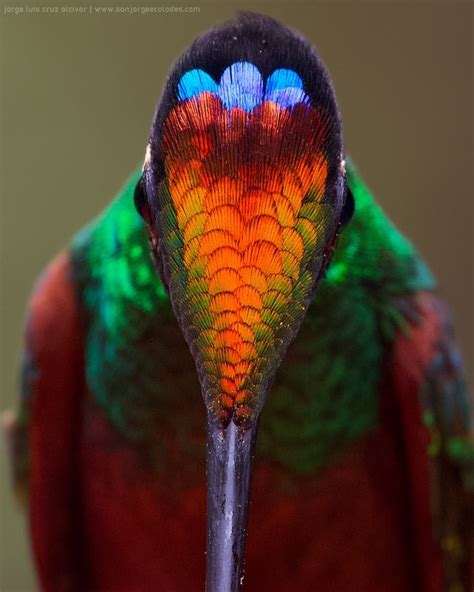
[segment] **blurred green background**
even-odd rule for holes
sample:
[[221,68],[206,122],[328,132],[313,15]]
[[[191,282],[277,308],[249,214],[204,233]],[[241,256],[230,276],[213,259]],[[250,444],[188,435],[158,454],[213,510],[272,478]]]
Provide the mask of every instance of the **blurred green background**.
[[[51,257],[66,244],[72,234],[106,205],[132,169],[142,162],[149,124],[169,65],[199,32],[245,8],[266,12],[301,30],[318,48],[332,75],[343,114],[347,148],[385,209],[422,252],[439,279],[442,293],[453,310],[458,336],[472,372],[473,337],[472,172],[473,141],[472,50],[473,5],[469,2],[341,2],[323,3],[279,2],[226,4],[189,0],[199,11],[188,13],[148,14],[96,13],[97,2],[81,14],[41,13],[42,3],[1,3],[1,108],[1,364],[2,376],[0,409],[16,404],[17,370],[25,305],[36,276]],[[23,518],[10,494],[5,457],[0,453],[0,592],[32,592],[35,588]],[[26,13],[26,6],[40,8],[40,14]],[[47,6],[80,6],[48,2]],[[154,6],[154,0],[134,6]],[[14,6],[25,8],[16,15]]]

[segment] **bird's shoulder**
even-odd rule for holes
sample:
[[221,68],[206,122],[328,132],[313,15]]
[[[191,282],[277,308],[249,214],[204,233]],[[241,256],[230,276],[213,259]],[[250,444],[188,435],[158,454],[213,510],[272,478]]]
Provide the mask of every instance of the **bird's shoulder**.
[[342,234],[324,278],[316,291],[300,331],[282,363],[265,409],[260,431],[260,445],[266,454],[304,473],[310,473],[327,464],[334,455],[354,443],[377,425],[382,380],[392,347],[399,333],[409,333],[418,321],[416,314],[416,299],[418,294],[435,290],[435,282],[429,270],[411,243],[387,217],[353,166],[348,162],[348,181],[355,200],[355,215]]
[[85,331],[85,370],[93,410],[104,414],[125,443],[148,449],[151,456],[158,457],[162,453],[150,448],[162,446],[155,433],[165,430],[164,424],[177,416],[172,409],[173,402],[180,399],[176,394],[184,390],[185,397],[190,387],[199,393],[198,379],[187,347],[173,315],[168,295],[157,275],[152,262],[144,223],[135,210],[133,199],[133,193],[139,173],[135,173],[126,182],[108,208],[74,237],[71,249],[74,275]]

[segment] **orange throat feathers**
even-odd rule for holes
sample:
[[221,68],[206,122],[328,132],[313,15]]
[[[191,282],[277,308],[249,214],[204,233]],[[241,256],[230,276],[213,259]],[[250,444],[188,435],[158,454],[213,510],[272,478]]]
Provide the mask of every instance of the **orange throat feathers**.
[[338,210],[326,196],[328,162],[323,149],[328,131],[325,119],[305,100],[288,106],[275,95],[253,106],[228,105],[216,92],[205,91],[184,99],[171,109],[163,125],[162,149],[165,177],[160,188],[161,209],[159,218],[166,257],[165,269],[174,308],[197,364],[205,401],[216,422],[227,425],[231,419],[239,426],[256,419],[275,372],[306,311],[312,290],[323,264],[324,251],[337,226]]

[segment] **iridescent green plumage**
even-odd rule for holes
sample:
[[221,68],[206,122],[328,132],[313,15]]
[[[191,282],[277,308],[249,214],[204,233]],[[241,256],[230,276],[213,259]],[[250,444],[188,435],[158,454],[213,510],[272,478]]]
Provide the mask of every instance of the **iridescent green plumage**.
[[[411,245],[387,219],[353,169],[349,167],[348,178],[356,203],[355,216],[342,236],[326,275],[317,292],[300,332],[281,365],[262,417],[259,440],[260,453],[301,472],[310,472],[323,465],[331,455],[342,449],[376,424],[378,407],[377,388],[381,375],[384,357],[397,330],[404,328],[406,322],[402,299],[417,291],[433,289],[433,278]],[[135,174],[106,212],[77,236],[73,246],[76,275],[88,318],[87,345],[87,378],[92,394],[124,437],[142,445],[155,446],[153,458],[160,458],[160,443],[151,437],[157,425],[165,424],[176,433],[184,429],[181,409],[189,404],[189,392],[194,389],[197,400],[200,386],[190,370],[185,376],[170,376],[171,359],[179,349],[191,368],[189,354],[177,327],[165,289],[157,277],[150,258],[143,223],[134,209],[132,195],[137,176]],[[171,353],[169,340],[171,335],[176,342]],[[186,421],[194,423],[188,413]]]

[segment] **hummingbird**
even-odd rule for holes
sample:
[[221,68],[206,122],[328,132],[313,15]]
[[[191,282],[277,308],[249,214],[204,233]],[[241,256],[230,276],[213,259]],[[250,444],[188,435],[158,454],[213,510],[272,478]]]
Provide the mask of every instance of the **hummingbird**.
[[199,36],[171,68],[152,122],[142,169],[132,174],[105,212],[83,229],[49,265],[32,292],[25,332],[19,416],[3,415],[16,490],[28,507],[31,541],[41,588],[48,592],[135,592],[152,590],[225,592],[254,591],[404,591],[433,592],[471,590],[473,557],[471,509],[474,457],[467,387],[449,313],[429,269],[411,244],[385,215],[346,154],[339,107],[329,74],[313,46],[303,36],[268,16],[243,13]]

